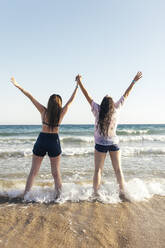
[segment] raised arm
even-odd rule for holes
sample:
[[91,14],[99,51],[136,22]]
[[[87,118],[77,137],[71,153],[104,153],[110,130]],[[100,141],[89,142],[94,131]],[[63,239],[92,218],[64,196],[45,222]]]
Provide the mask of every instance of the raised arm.
[[123,98],[127,98],[130,92],[137,81],[141,78],[142,78],[142,72],[138,72],[134,78],[130,85],[125,92],[123,96],[125,97]]
[[70,106],[74,99],[78,88],[78,84],[76,84],[76,86],[71,96],[65,105],[62,109],[62,111],[60,117],[60,124],[64,116],[67,112],[69,108],[69,106]]
[[87,91],[84,87],[81,80],[82,77],[79,75],[77,75],[75,80],[76,80],[81,89],[81,90],[89,103],[91,106],[92,100],[92,99],[89,95]]
[[29,98],[41,114],[43,113],[44,110],[45,112],[45,107],[38,102],[32,95],[21,87],[16,81],[14,77],[11,78],[11,83],[20,90],[23,94]]

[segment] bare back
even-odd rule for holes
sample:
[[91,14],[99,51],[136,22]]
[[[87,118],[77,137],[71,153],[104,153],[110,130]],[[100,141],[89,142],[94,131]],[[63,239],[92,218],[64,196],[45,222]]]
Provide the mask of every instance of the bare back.
[[43,111],[41,115],[42,125],[42,132],[47,133],[57,133],[59,132],[59,128],[63,118],[65,114],[63,110],[65,109],[63,107],[60,117],[59,124],[52,129],[49,127],[48,120],[46,116],[46,107],[44,113]]

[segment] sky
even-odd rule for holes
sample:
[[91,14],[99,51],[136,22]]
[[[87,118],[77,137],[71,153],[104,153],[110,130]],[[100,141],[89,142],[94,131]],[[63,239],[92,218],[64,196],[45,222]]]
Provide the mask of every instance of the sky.
[[[142,71],[143,77],[134,87],[125,103],[120,116],[120,124],[148,124],[165,123],[165,29],[165,0],[159,0],[70,0],[27,0],[0,0],[0,107],[0,124],[41,124],[39,113],[28,99],[16,88],[10,82],[11,75],[15,77],[22,87],[28,91],[41,103],[46,106],[49,96],[54,93],[61,94],[64,105],[73,92],[75,85],[75,75],[81,74],[84,85],[95,102],[101,103],[102,98],[107,94],[111,95],[115,102],[119,99],[131,82],[137,71]],[[89,105],[79,88],[76,97],[63,121],[64,124],[91,124],[95,122]]]

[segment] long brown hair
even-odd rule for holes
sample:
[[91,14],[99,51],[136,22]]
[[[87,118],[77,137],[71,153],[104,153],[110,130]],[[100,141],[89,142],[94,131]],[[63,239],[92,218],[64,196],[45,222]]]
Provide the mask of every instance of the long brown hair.
[[99,128],[100,134],[102,134],[104,136],[108,136],[108,130],[111,120],[112,114],[113,114],[115,109],[114,107],[114,103],[112,98],[108,96],[105,96],[102,101],[100,106],[99,117],[97,127]]
[[54,95],[51,95],[48,101],[46,112],[46,116],[48,121],[48,125],[52,130],[53,128],[58,126],[61,112],[62,108],[62,99],[60,95],[52,94]]

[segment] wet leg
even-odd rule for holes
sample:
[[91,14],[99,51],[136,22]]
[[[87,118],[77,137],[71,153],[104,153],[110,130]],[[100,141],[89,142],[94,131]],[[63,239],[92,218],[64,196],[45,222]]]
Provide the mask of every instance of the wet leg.
[[121,167],[121,157],[120,150],[118,151],[113,151],[109,152],[110,154],[110,156],[112,163],[115,173],[117,181],[119,185],[120,193],[119,195],[123,195],[124,197],[124,178],[123,173]]
[[62,189],[62,183],[60,169],[60,163],[61,155],[60,155],[56,157],[50,157],[51,167],[52,177],[53,175],[55,185],[56,195],[57,199],[59,197]]
[[38,173],[39,169],[40,169],[41,163],[43,159],[43,157],[37,156],[33,154],[32,160],[32,164],[30,172],[28,177],[27,180],[23,196],[25,196],[26,193],[29,192],[33,184],[35,178]]
[[101,182],[101,178],[102,172],[104,166],[105,156],[106,158],[106,153],[100,152],[99,153],[96,149],[95,151],[94,157],[95,163],[95,170],[93,180],[93,184],[94,194],[98,194],[98,190],[100,186]]

